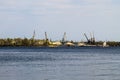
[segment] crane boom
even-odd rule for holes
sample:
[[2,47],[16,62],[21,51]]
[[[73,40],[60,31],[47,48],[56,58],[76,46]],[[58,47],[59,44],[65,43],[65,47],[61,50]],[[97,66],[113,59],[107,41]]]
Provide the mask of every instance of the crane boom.
[[84,35],[87,40],[88,42],[89,40],[86,34],[84,32]]

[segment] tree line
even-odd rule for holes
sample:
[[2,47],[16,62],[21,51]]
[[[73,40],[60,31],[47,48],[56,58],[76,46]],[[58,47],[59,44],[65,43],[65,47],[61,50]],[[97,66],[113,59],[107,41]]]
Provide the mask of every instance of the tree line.
[[46,42],[45,40],[35,39],[31,39],[25,38],[21,39],[23,38],[17,38],[11,39],[13,38],[8,38],[4,39],[0,39],[0,46],[44,46]]
[[[11,38],[7,38],[5,39],[0,39],[0,46],[46,46],[50,45],[53,41],[45,40],[46,39],[40,40],[41,39],[36,39],[30,38],[32,39],[24,38],[13,38],[15,39]],[[110,46],[120,46],[120,42],[111,41],[107,41],[107,44]],[[96,44],[94,45],[102,45],[103,43],[103,41],[99,41],[94,43]],[[72,42],[75,43],[77,42]]]

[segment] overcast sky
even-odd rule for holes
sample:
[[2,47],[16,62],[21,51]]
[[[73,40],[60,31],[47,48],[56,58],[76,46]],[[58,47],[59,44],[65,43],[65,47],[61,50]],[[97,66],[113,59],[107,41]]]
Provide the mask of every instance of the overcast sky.
[[120,41],[120,0],[0,0],[0,38],[5,38],[9,37],[11,38],[18,37],[25,38],[23,37],[31,38],[34,30],[36,31],[36,38],[44,39],[44,32],[46,31],[48,35],[48,37],[52,39],[53,40],[58,40],[62,39],[63,33],[66,32],[67,34],[67,39],[69,40],[73,40],[77,41],[86,40],[84,36],[83,37],[83,33],[86,33],[90,38],[90,33],[92,33],[94,32],[96,39],[97,40],[107,40],[111,41],[112,40],[116,41]]

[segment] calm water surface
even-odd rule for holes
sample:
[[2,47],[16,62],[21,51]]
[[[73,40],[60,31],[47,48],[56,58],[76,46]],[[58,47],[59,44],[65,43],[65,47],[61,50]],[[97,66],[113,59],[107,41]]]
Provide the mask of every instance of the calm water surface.
[[87,47],[71,48],[73,47],[65,48],[48,48],[32,47],[28,48],[24,47],[19,47],[15,48],[11,47],[3,47],[1,48],[0,49],[0,80],[120,80],[120,47],[111,47],[107,48],[97,47]]

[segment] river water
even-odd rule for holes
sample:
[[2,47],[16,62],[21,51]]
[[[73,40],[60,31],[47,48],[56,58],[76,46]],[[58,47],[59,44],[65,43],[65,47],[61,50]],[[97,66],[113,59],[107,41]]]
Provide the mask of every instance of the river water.
[[107,48],[99,47],[66,47],[55,48],[39,47],[1,47],[0,50],[0,80],[120,80],[120,47],[111,47]]

